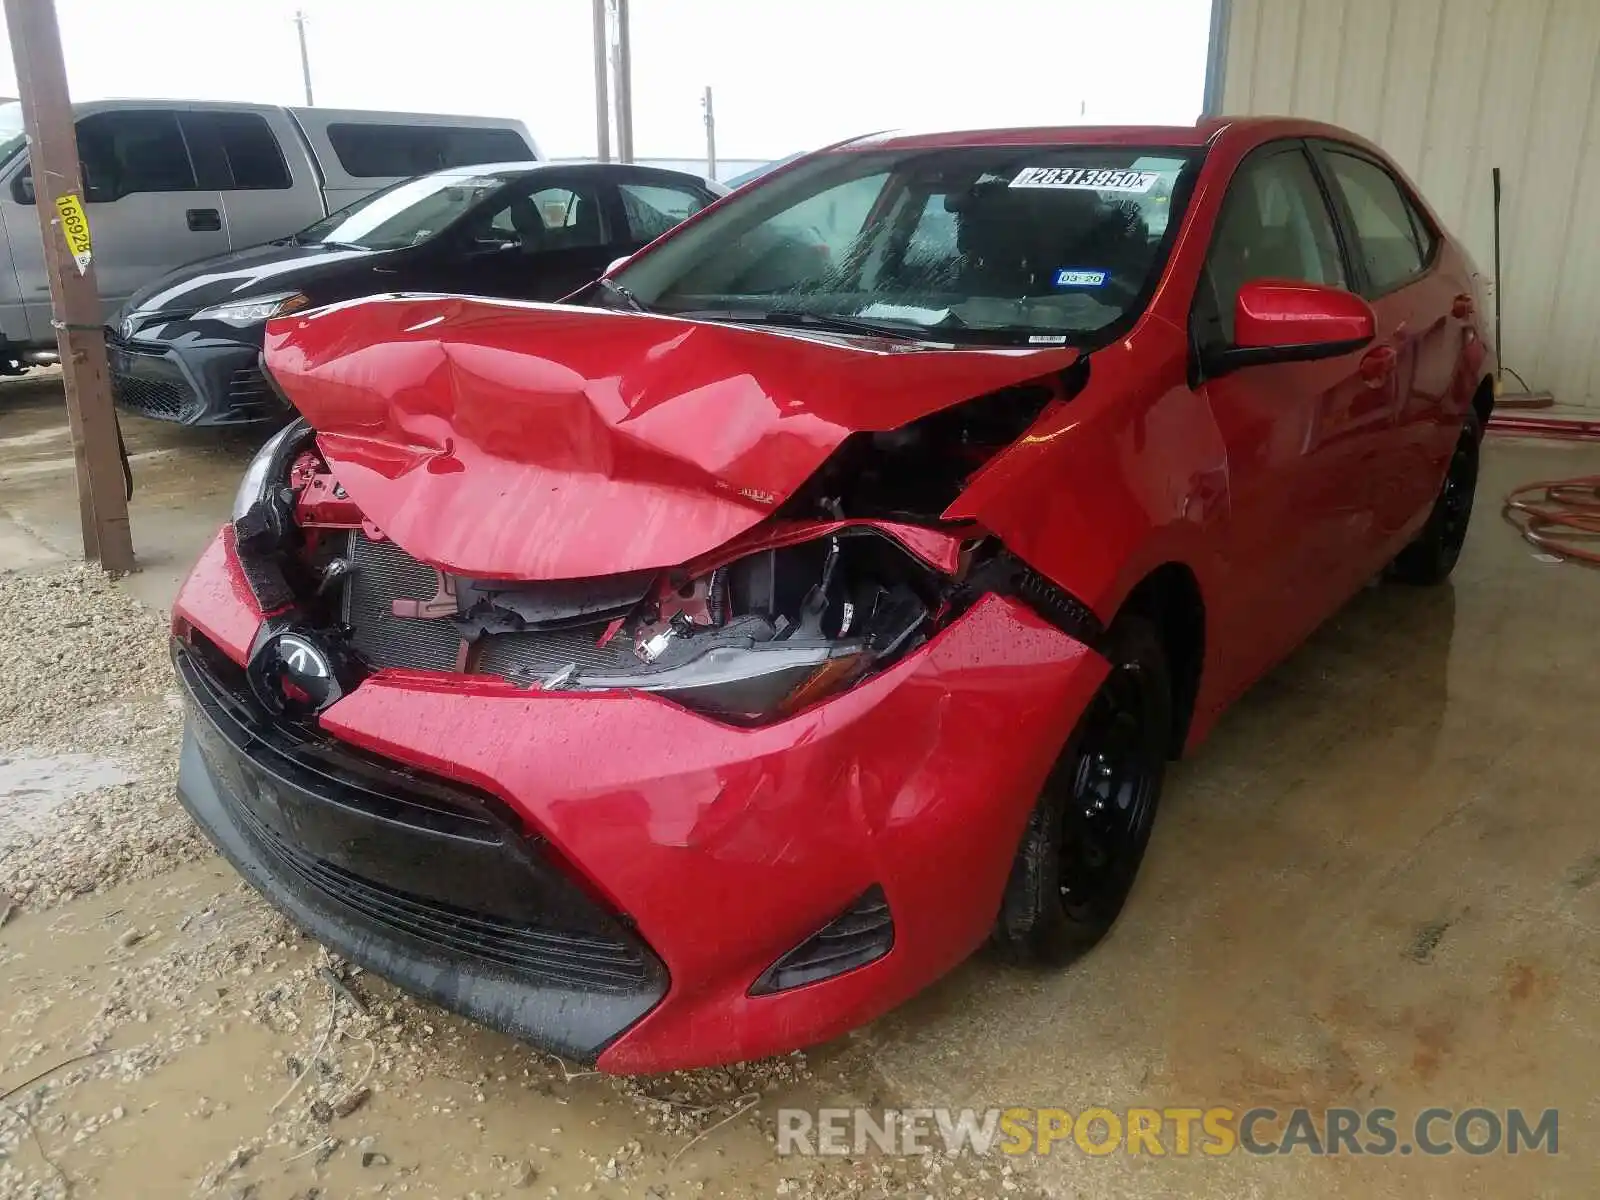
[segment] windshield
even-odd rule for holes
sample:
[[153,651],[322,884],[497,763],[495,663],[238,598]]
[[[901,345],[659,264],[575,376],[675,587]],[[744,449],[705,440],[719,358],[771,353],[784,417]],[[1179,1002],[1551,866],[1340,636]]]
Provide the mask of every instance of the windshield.
[[0,103],[0,164],[9,161],[26,143],[22,108],[19,102]]
[[503,177],[448,174],[433,174],[399,183],[366,197],[303,230],[293,238],[297,243],[341,245],[373,250],[389,250],[420,243],[442,231],[507,183]]
[[848,321],[947,340],[1088,341],[1097,333],[1137,315],[1159,274],[1166,252],[1166,233],[1196,157],[1192,152],[1123,147],[1028,147],[1005,146],[830,153],[747,187],[657,249],[633,261],[615,277],[642,305],[661,312],[728,320]]

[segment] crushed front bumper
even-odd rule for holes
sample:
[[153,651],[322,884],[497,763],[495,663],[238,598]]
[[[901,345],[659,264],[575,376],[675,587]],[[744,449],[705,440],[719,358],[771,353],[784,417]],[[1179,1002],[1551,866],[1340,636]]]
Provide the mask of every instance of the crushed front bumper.
[[[529,691],[481,676],[381,671],[322,714],[319,732],[341,751],[466,788],[567,880],[612,937],[627,939],[649,965],[635,990],[607,1000],[565,992],[514,966],[476,967],[432,935],[396,930],[368,909],[330,896],[296,857],[331,863],[363,885],[413,895],[416,841],[399,839],[351,861],[336,858],[348,838],[320,839],[310,817],[284,816],[250,791],[283,792],[259,745],[217,740],[198,695],[180,785],[190,810],[250,881],[317,937],[404,986],[492,1025],[615,1072],[648,1072],[763,1056],[834,1038],[908,998],[974,951],[991,928],[1018,841],[1044,776],[1107,671],[1104,660],[1012,599],[990,595],[882,675],[783,721],[754,729],[729,727],[650,695]],[[877,888],[893,918],[893,949],[869,964],[788,990],[750,994],[766,970]],[[211,641],[236,664],[243,664],[259,621],[230,546],[220,537],[188,580],[173,610],[179,636]],[[537,924],[546,877],[532,872],[522,915]],[[478,918],[483,904],[453,891],[447,902]],[[468,864],[433,871],[452,890]],[[340,797],[309,788],[315,802],[350,808]],[[266,823],[283,848],[250,827]],[[295,792],[289,813],[312,802]]]

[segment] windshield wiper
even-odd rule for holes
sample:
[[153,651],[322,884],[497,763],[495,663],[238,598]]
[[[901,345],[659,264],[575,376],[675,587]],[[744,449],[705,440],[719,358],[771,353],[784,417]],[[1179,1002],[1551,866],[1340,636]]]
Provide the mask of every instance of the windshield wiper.
[[783,309],[769,310],[746,309],[676,311],[670,315],[686,319],[813,328],[910,340],[926,339],[934,327],[921,325],[915,322],[882,321],[850,316]]
[[639,300],[631,290],[607,277],[603,276],[596,281],[596,285],[606,294],[617,299],[628,309],[638,312],[647,312],[652,311]]

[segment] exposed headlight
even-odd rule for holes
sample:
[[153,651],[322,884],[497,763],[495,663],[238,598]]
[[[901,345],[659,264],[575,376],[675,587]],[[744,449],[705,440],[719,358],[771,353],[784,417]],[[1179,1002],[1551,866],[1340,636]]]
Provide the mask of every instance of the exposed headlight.
[[292,292],[225,303],[198,310],[192,317],[197,320],[213,320],[240,327],[255,325],[304,307],[310,303],[309,298],[302,293]]
[[678,587],[668,586],[647,604],[642,620],[631,622],[615,635],[632,639],[638,666],[624,669],[569,666],[542,681],[546,689],[639,691],[655,693],[710,716],[740,724],[757,724],[782,718],[849,687],[889,664],[928,635],[934,623],[934,606],[949,583],[889,538],[859,531],[753,554]]
[[240,536],[247,532],[242,526],[258,506],[272,498],[273,491],[283,484],[295,457],[313,434],[312,427],[303,418],[293,421],[264,444],[249,465],[239,485],[233,502],[232,519]]

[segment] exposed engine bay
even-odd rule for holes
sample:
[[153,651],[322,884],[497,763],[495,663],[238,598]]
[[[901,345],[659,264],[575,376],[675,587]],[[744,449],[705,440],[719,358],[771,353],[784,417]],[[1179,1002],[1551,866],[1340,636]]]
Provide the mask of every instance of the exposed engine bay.
[[548,690],[653,692],[722,720],[749,724],[779,718],[884,669],[932,635],[958,605],[961,586],[874,523],[777,522],[776,543],[700,569],[631,572],[597,579],[515,582],[454,576],[412,559],[361,516],[313,449],[301,450],[288,473],[295,517],[287,523],[299,548],[283,557],[285,580],[304,616],[350,646],[364,668],[400,667],[495,675],[520,686]]
[[[266,487],[234,525],[242,562],[259,597],[293,609],[297,623],[317,629],[337,658],[361,672],[394,667],[496,676],[516,685],[540,690],[651,692],[723,721],[750,725],[780,718],[888,668],[966,608],[981,590],[1049,593],[1047,586],[979,530],[938,520],[977,470],[1026,431],[1052,403],[1071,399],[1087,379],[1085,359],[1062,373],[973,398],[891,431],[855,434],[753,534],[680,569],[630,571],[601,577],[520,582],[455,575],[413,558],[366,518],[341,486],[306,429],[264,456],[263,473],[284,483]],[[1029,597],[1051,619],[1082,614]],[[917,544],[913,532],[932,540],[939,553]]]

